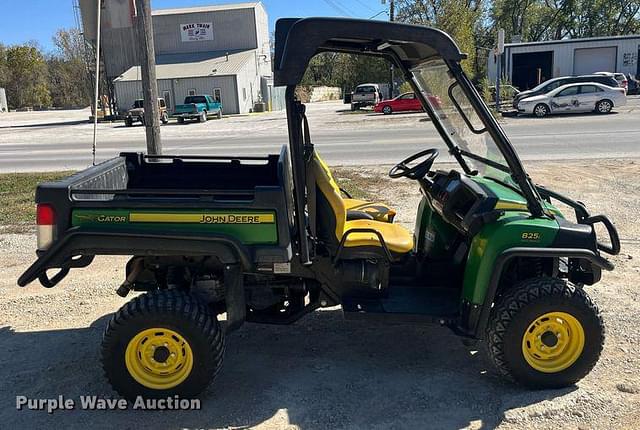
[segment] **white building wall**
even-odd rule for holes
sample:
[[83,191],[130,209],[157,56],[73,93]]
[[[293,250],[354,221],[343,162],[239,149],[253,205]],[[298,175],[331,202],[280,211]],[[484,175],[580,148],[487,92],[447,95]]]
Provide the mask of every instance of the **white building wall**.
[[[257,49],[257,43],[256,32],[253,8],[222,10],[211,12],[205,12],[164,15],[153,15],[154,43],[157,55],[176,53],[207,52],[211,51]],[[212,40],[182,42],[180,24],[197,23],[204,23],[211,22],[213,26]]]
[[257,39],[258,71],[261,76],[272,76],[271,54],[270,41],[268,22],[268,17],[266,11],[260,2],[255,9],[256,35]]
[[253,110],[254,104],[259,101],[259,93],[261,90],[261,82],[260,77],[257,72],[257,63],[254,61],[249,61],[238,71],[237,78],[237,95],[240,113],[247,113]]
[[[611,47],[615,46],[617,49],[616,70],[609,70],[612,72],[618,72],[636,74],[638,61],[638,51],[640,47],[640,36],[632,38],[624,39],[618,39],[614,38],[595,41],[587,40],[583,41],[577,40],[564,43],[519,44],[507,45],[505,48],[505,62],[504,69],[508,78],[511,79],[513,62],[511,57],[515,54],[535,52],[553,51],[553,65],[552,69],[553,77],[572,75],[574,72],[574,50],[584,48]],[[488,61],[488,78],[493,82],[496,77],[496,64],[492,55],[490,55]]]
[[[165,97],[164,91],[168,91],[172,99],[170,103],[172,108],[177,104],[182,104],[190,90],[195,90],[196,94],[206,94],[213,95],[214,88],[220,88],[222,97],[223,110],[225,114],[234,114],[241,113],[238,102],[238,94],[235,75],[223,76],[195,78],[168,79],[158,80],[158,91],[159,97]],[[142,98],[142,87],[140,81],[116,81],[115,88],[119,113],[124,114],[133,104],[136,99]],[[247,110],[241,112],[248,112]]]

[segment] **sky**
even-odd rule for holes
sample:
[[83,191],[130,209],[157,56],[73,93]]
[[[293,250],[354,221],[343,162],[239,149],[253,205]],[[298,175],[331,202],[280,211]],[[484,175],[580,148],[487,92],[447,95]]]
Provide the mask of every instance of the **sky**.
[[[7,45],[19,44],[31,41],[35,41],[47,51],[53,50],[52,37],[58,29],[76,27],[74,12],[74,0],[0,0],[0,8],[2,12],[0,20],[0,43]],[[344,16],[360,18],[369,18],[379,14],[376,19],[387,19],[386,13],[379,13],[388,8],[388,2],[384,6],[380,0],[262,0],[269,16],[270,24],[270,30],[273,30],[275,21],[280,17],[335,16]],[[205,0],[152,0],[152,8],[156,9],[230,3],[235,1]],[[241,2],[248,0],[237,0]]]

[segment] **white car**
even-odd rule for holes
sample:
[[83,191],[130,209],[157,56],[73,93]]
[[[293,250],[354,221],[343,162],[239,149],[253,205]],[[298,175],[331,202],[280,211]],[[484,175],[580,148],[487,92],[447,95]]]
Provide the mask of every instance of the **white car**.
[[615,88],[596,83],[579,83],[577,84],[569,84],[561,86],[545,94],[526,98],[519,101],[517,108],[520,113],[532,114],[538,117],[543,117],[549,114],[561,113],[586,112],[609,113],[614,107],[618,107],[626,105],[626,96],[624,88],[617,87]]

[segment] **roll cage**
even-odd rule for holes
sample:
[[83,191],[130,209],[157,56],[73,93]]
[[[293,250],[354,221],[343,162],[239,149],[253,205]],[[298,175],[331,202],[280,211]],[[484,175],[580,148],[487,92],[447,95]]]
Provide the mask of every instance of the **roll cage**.
[[452,39],[445,32],[429,27],[369,20],[334,18],[286,18],[276,21],[274,86],[286,86],[285,96],[294,187],[294,198],[296,222],[300,239],[300,257],[303,264],[311,264],[307,238],[306,199],[306,161],[313,149],[310,140],[304,114],[304,107],[295,99],[295,88],[301,81],[311,59],[321,52],[339,52],[382,57],[396,65],[409,83],[453,156],[467,174],[474,174],[463,157],[476,158],[480,156],[463,150],[451,139],[431,106],[415,81],[411,68],[425,61],[436,59],[442,59],[466,96],[506,161],[513,179],[521,189],[531,214],[535,217],[547,216],[543,208],[540,195],[525,171],[522,163],[504,131],[497,122],[460,66],[460,61],[466,58]]

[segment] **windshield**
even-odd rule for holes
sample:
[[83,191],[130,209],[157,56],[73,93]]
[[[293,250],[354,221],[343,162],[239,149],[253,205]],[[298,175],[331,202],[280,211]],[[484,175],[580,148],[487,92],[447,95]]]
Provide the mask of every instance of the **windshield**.
[[357,87],[355,91],[357,93],[372,93],[376,92],[376,88],[372,86],[365,86],[361,87]]
[[433,109],[454,145],[459,147],[465,160],[471,169],[476,171],[481,175],[505,182],[512,186],[517,186],[511,178],[509,169],[506,161],[498,147],[487,131],[470,102],[454,78],[450,75],[448,67],[443,60],[437,59],[422,63],[411,70],[415,77],[417,84],[426,96],[427,101]]
[[142,99],[135,101],[133,107],[136,108],[143,108],[144,102]]

